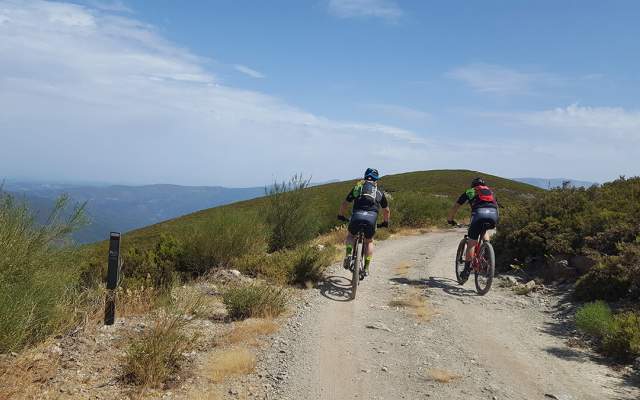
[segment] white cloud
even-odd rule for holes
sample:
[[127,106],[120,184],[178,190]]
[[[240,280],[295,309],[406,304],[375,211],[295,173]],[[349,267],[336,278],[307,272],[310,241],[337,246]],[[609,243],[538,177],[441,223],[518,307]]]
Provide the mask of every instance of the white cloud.
[[124,3],[123,1],[119,0],[104,1],[100,0],[88,0],[87,4],[97,9],[106,11],[128,13],[133,13],[133,10]]
[[[425,138],[411,131],[386,125],[337,121],[315,115],[290,105],[272,96],[226,86],[204,67],[203,59],[168,42],[151,27],[133,19],[69,3],[34,1],[0,1],[0,110],[0,170],[4,176],[29,176],[45,178],[137,182],[174,182],[188,184],[216,184],[237,185],[260,184],[301,171],[321,180],[355,175],[366,165],[377,165],[384,173],[428,166],[423,160],[427,151],[437,152]],[[379,148],[390,152],[410,149],[415,158],[401,164],[376,155]],[[355,147],[360,155],[354,158]]]
[[253,78],[255,78],[260,79],[265,77],[265,75],[253,69],[243,65],[238,64],[234,66],[234,70],[235,69],[240,72]]
[[403,14],[402,10],[393,0],[329,0],[328,9],[331,14],[341,18],[375,17],[390,21],[397,21]]
[[527,124],[549,129],[561,130],[570,133],[578,132],[581,136],[596,137],[607,140],[622,139],[636,141],[640,140],[640,111],[630,111],[623,108],[603,107],[590,107],[574,104],[567,106],[543,111],[511,114],[511,117]]
[[413,108],[405,106],[390,104],[370,103],[372,104],[363,104],[362,106],[367,109],[390,116],[390,117],[410,121],[425,121],[429,120],[433,117],[430,113]]
[[455,79],[465,83],[478,92],[501,94],[526,94],[531,92],[534,85],[542,83],[549,83],[556,79],[547,74],[529,73],[522,72],[502,66],[482,63],[476,63],[456,68],[446,73],[447,77]]

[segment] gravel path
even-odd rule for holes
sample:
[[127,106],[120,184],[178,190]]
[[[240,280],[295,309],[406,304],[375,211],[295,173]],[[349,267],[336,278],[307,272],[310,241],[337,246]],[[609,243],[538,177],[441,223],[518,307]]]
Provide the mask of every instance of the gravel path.
[[[462,230],[396,238],[378,243],[371,276],[362,283],[355,301],[349,301],[349,273],[336,266],[318,290],[308,292],[307,298],[260,356],[256,378],[269,399],[557,399],[565,400],[639,399],[640,391],[622,372],[616,372],[587,351],[568,347],[565,343],[566,337],[557,333],[562,325],[558,317],[558,299],[549,295],[517,296],[512,291],[495,286],[486,297],[477,296],[471,279],[463,288],[454,281],[452,262]],[[392,301],[405,298],[422,299],[415,308],[398,306]]]

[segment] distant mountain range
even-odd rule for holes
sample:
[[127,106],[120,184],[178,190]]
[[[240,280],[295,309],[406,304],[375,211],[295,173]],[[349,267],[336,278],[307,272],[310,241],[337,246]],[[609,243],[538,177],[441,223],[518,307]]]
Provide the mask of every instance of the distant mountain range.
[[45,220],[59,195],[68,194],[74,203],[87,203],[87,212],[90,219],[90,224],[74,234],[74,239],[79,243],[89,243],[107,238],[110,231],[126,232],[204,209],[263,196],[265,191],[264,187],[237,188],[215,187],[200,187],[157,184],[159,185],[133,186],[116,185],[108,186],[18,182],[10,181],[4,183],[3,190],[20,199],[24,199],[37,214],[39,220]]
[[563,187],[562,186],[564,182],[569,182],[570,185],[574,187],[583,187],[587,188],[598,184],[597,182],[583,181],[571,179],[561,178],[512,178],[516,181],[525,183],[544,189],[550,189],[559,187]]

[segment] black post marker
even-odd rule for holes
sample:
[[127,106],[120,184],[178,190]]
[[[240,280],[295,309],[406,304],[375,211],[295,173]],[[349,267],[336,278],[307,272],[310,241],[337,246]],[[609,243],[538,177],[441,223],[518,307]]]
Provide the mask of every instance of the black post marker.
[[115,321],[115,290],[118,284],[119,266],[120,242],[121,234],[118,232],[110,232],[110,239],[108,261],[108,269],[106,286],[107,290],[105,309],[105,316],[104,321],[105,325],[113,325]]

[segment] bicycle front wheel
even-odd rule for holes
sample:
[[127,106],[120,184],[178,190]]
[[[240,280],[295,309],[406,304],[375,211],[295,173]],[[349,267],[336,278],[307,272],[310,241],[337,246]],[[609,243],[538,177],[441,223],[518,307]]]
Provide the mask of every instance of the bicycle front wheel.
[[478,255],[480,266],[479,270],[475,272],[475,284],[478,294],[483,295],[489,292],[494,277],[495,269],[495,252],[490,242],[484,242],[480,248],[480,254]]
[[465,256],[467,243],[467,239],[465,238],[460,242],[457,250],[455,262],[455,267],[454,265],[455,270],[456,278],[459,284],[463,285],[466,281],[462,279],[461,274],[464,269],[465,263]]
[[361,241],[357,240],[353,250],[355,260],[353,264],[352,275],[352,279],[351,283],[352,289],[351,298],[354,299],[356,298],[356,294],[359,283],[360,274],[362,259],[362,253],[360,249],[362,245]]

